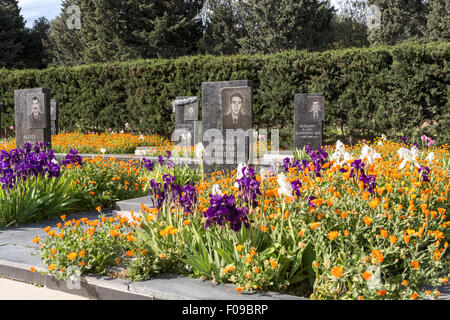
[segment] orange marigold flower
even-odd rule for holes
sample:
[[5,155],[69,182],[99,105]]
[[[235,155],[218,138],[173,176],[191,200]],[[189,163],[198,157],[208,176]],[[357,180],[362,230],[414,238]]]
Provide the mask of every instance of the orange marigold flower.
[[334,277],[339,278],[342,276],[343,272],[343,268],[341,266],[337,266],[332,268],[331,273]]
[[85,250],[80,250],[78,254],[80,257],[84,258],[85,256]]
[[364,217],[363,220],[366,225],[366,226],[370,226],[373,220],[372,218],[368,217]]
[[41,238],[36,236],[35,239],[34,237],[32,241],[37,244],[38,242],[39,244],[40,239]]
[[365,271],[362,275],[363,278],[367,281],[372,277],[372,273],[367,271]]
[[393,244],[395,244],[397,241],[398,240],[396,236],[392,235],[390,236],[389,237],[389,241]]
[[338,237],[339,236],[339,232],[337,231],[332,231],[328,233],[328,237],[330,241],[332,241]]
[[388,231],[383,229],[381,229],[380,232],[381,236],[385,239],[386,239],[388,235]]
[[407,286],[408,285],[408,281],[406,279],[402,281],[402,285]]
[[67,258],[70,260],[74,260],[77,255],[77,253],[73,252],[72,252],[68,254]]
[[412,301],[413,300],[416,300],[418,296],[418,294],[417,293],[413,293],[411,296]]
[[411,267],[412,265],[414,270],[418,270],[418,268],[420,264],[418,261],[412,261],[411,263]]
[[377,207],[380,201],[380,199],[378,198],[377,198],[373,199],[373,200],[369,202],[369,206],[374,209]]
[[101,206],[97,206],[96,209],[99,213],[102,209]]
[[234,290],[240,293],[243,291],[243,288],[239,286],[240,287],[238,287]]
[[49,226],[43,229],[46,233],[47,232],[52,228]]
[[56,265],[54,264],[50,264],[48,267],[49,271],[53,271],[56,267]]
[[66,218],[66,215],[61,215],[60,217],[64,222]]
[[36,272],[36,269],[34,267],[30,267],[29,271],[30,270],[32,272]]
[[126,253],[126,255],[131,257],[132,255],[133,257],[133,251],[132,250],[128,250]]
[[383,296],[387,293],[386,290],[378,290],[378,294],[381,296]]

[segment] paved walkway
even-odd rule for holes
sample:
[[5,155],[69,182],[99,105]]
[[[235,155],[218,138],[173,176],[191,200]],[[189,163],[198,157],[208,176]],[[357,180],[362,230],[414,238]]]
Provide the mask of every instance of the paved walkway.
[[85,298],[75,295],[70,294],[55,290],[52,290],[45,287],[40,287],[22,282],[7,279],[3,278],[0,278],[0,301],[3,300],[89,300]]

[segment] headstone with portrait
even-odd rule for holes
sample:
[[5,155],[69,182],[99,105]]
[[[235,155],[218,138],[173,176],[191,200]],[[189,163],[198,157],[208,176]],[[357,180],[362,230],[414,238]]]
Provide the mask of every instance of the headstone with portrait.
[[51,115],[51,134],[54,135],[58,134],[58,118],[57,101],[53,99],[51,101],[50,99]]
[[319,149],[322,145],[323,129],[322,122],[324,119],[325,112],[324,103],[324,98],[322,94],[313,94],[309,93],[307,94],[301,93],[303,94],[296,94],[294,98],[294,148],[303,149],[307,144],[314,150]]
[[202,84],[202,105],[203,141],[206,156],[204,160],[205,171],[210,172],[214,170],[231,169],[235,169],[237,164],[241,162],[248,162],[251,154],[250,146],[252,145],[250,140],[253,136],[251,131],[252,127],[252,81],[248,80],[237,80],[233,81],[207,82]]
[[21,148],[25,143],[29,143],[33,145],[37,142],[49,143],[51,146],[51,130],[50,125],[51,121],[50,100],[50,89],[46,88],[33,88],[35,89],[14,90],[15,116],[15,121],[16,143],[17,147]]
[[176,98],[176,100],[172,102],[173,110],[175,117],[175,131],[172,137],[174,141],[180,145],[194,146],[200,142],[201,142],[201,123],[198,119],[199,107],[199,98],[195,96],[181,96]]

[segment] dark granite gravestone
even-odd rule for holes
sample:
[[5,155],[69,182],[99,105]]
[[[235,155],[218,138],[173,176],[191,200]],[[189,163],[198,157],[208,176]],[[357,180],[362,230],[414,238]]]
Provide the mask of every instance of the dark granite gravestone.
[[51,115],[51,134],[54,135],[58,134],[58,115],[57,104],[56,100],[52,99],[51,101],[50,99]]
[[303,149],[307,144],[314,150],[319,149],[322,145],[323,130],[322,126],[322,122],[324,119],[325,110],[324,105],[324,97],[320,94],[296,94],[294,100],[294,148]]
[[230,169],[235,169],[239,162],[248,162],[250,153],[249,146],[251,146],[249,136],[251,135],[252,123],[252,81],[248,80],[237,80],[233,81],[209,82],[202,83],[202,108],[203,142],[205,149],[204,166],[205,172],[209,173],[215,170]]
[[51,146],[51,130],[50,125],[51,121],[50,102],[50,89],[46,88],[33,88],[35,89],[15,90],[14,92],[15,114],[15,121],[16,143],[17,148],[21,148],[25,143],[29,143],[33,145],[37,142],[49,143]]
[[176,100],[172,102],[173,110],[175,114],[175,131],[172,137],[176,143],[181,140],[182,136],[190,135],[188,141],[181,141],[181,144],[185,146],[194,146],[200,142],[201,142],[201,124],[198,120],[199,98],[197,97],[181,96],[183,97],[176,97]]

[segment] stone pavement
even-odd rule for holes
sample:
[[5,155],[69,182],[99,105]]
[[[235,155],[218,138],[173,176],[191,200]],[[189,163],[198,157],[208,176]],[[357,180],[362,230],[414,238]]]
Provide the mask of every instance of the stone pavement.
[[52,290],[45,287],[39,287],[35,285],[3,278],[0,278],[0,301],[3,300],[87,300],[89,299],[76,295],[70,294],[55,290]]

